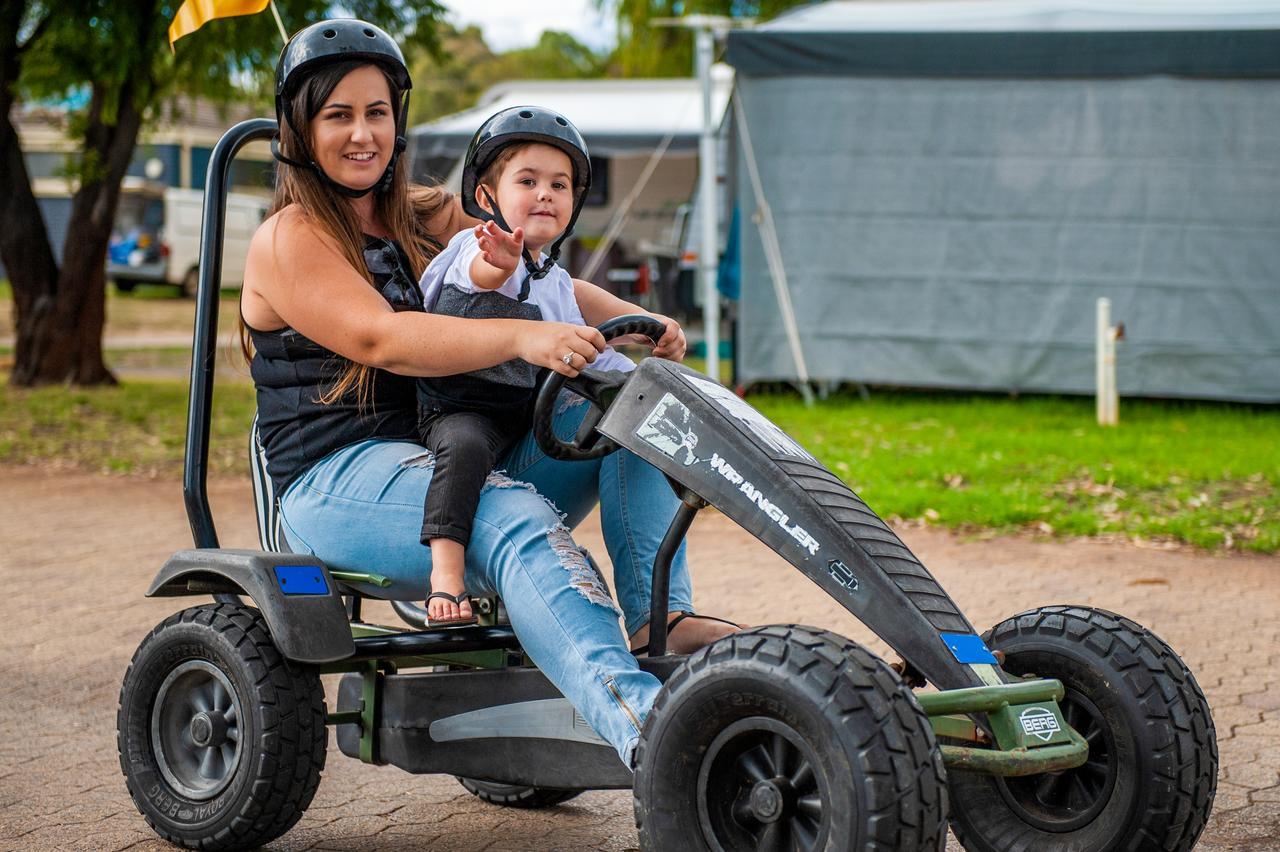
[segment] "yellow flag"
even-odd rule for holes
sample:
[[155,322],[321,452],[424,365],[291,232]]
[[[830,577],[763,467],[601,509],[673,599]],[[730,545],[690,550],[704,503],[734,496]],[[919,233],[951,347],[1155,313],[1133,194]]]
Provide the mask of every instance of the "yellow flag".
[[195,31],[209,21],[218,18],[255,14],[262,12],[268,6],[269,0],[185,0],[177,12],[169,29],[169,39],[171,50],[178,39]]

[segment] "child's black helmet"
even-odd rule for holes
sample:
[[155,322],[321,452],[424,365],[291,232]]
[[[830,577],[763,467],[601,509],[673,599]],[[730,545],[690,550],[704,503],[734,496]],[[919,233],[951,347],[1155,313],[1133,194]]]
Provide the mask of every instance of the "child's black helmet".
[[280,154],[273,139],[273,153],[278,160],[293,166],[313,169],[339,192],[352,197],[362,196],[374,188],[389,185],[397,159],[406,146],[405,134],[411,78],[399,46],[385,31],[371,24],[355,19],[332,19],[309,25],[295,34],[282,49],[276,68],[275,102],[277,122],[287,122],[298,136],[302,135],[292,113],[292,99],[311,72],[320,66],[336,62],[362,60],[376,64],[386,70],[401,92],[400,103],[395,106],[397,123],[395,149],[382,179],[366,190],[354,190],[331,180],[314,162],[299,162]]
[[563,241],[571,235],[591,184],[591,166],[586,144],[581,134],[569,120],[552,110],[535,106],[518,106],[505,109],[488,118],[475,133],[467,149],[462,172],[462,201],[465,212],[474,217],[486,220],[492,219],[505,229],[510,231],[493,198],[488,198],[495,211],[491,214],[478,204],[475,196],[480,177],[503,149],[513,144],[540,143],[558,148],[568,156],[573,166],[574,206],[567,228],[549,249],[547,261],[541,267],[534,265],[526,249],[525,254],[526,266],[535,278],[543,278],[557,257]]
[[535,106],[518,106],[505,109],[488,118],[475,133],[467,149],[462,176],[462,198],[464,209],[468,214],[478,218],[489,218],[487,214],[475,199],[475,192],[481,175],[502,149],[514,144],[537,142],[559,148],[571,159],[574,171],[575,213],[580,206],[591,183],[591,168],[586,144],[577,128],[563,116],[551,110]]

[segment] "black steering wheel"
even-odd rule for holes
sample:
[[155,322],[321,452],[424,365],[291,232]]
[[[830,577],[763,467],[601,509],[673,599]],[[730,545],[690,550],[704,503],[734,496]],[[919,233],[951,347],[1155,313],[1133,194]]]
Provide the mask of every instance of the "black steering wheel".
[[[618,449],[617,444],[601,435],[596,428],[618,390],[626,381],[628,374],[600,371],[585,366],[572,380],[558,372],[547,370],[538,387],[532,421],[533,434],[540,448],[550,457],[562,460],[577,461],[598,459]],[[573,439],[567,442],[555,434],[553,423],[557,400],[561,389],[566,389],[587,400],[591,406]],[[655,345],[667,329],[662,322],[650,316],[635,314],[614,318],[597,327],[606,342],[621,336],[636,334],[646,335]]]

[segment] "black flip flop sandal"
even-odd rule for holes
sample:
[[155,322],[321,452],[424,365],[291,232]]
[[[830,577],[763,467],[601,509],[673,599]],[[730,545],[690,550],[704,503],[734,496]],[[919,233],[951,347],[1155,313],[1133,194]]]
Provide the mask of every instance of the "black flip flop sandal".
[[[451,619],[434,619],[427,618],[427,627],[452,626],[474,624],[479,620],[475,614],[469,617],[462,617]],[[436,591],[429,594],[426,599],[427,602],[436,598],[450,601],[460,606],[465,602],[469,602],[469,595],[464,591],[455,596],[442,591]]]
[[[672,631],[680,622],[689,618],[708,620],[714,621],[732,626],[741,630],[741,625],[721,618],[693,613],[692,611],[679,611],[678,615],[667,623],[667,634],[669,638]],[[640,657],[649,654],[650,646],[647,642],[646,644],[631,651],[634,656]]]

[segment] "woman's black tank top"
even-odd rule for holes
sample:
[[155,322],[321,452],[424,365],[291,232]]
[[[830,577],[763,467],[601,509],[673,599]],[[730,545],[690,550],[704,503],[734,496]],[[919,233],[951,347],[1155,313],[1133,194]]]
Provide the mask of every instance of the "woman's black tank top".
[[[267,459],[267,469],[277,495],[314,464],[337,449],[368,438],[417,441],[415,379],[376,369],[372,373],[372,392],[362,408],[353,392],[325,405],[319,398],[336,383],[349,361],[288,327],[274,331],[249,330],[255,353],[249,368],[256,387],[259,437]],[[369,237],[363,255],[376,287],[396,311],[423,310],[422,299],[406,255],[393,240]]]

